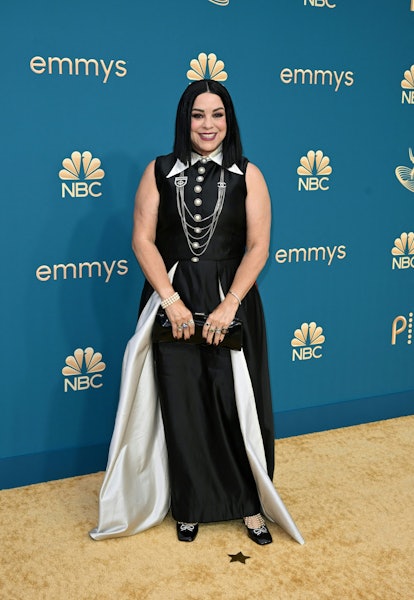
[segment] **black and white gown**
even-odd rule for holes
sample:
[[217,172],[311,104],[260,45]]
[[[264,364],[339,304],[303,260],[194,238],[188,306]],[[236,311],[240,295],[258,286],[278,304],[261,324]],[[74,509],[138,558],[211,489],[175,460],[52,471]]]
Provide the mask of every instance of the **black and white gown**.
[[[278,523],[301,544],[303,539],[273,486],[274,452],[273,415],[270,392],[265,327],[261,301],[255,284],[247,294],[235,315],[243,321],[243,350],[239,351],[213,346],[179,342],[152,344],[150,338],[154,318],[161,299],[146,281],[142,294],[139,320],[135,335],[128,345],[124,360],[120,402],[105,477],[100,496],[99,526],[90,533],[94,539],[134,534],[162,521],[170,506],[174,520],[189,522],[208,522],[234,519],[261,512]],[[160,196],[156,242],[174,287],[187,307],[194,313],[210,313],[228,292],[245,251],[246,237],[246,160],[223,171],[226,190],[223,207],[208,247],[202,255],[195,257],[185,237],[177,205],[176,178],[186,177],[184,193],[189,219],[197,215],[200,223],[212,213],[217,202],[221,168],[221,155],[202,164],[198,160],[188,167],[170,155],[157,158],[155,165],[156,182]],[[202,171],[202,182],[196,180]]]

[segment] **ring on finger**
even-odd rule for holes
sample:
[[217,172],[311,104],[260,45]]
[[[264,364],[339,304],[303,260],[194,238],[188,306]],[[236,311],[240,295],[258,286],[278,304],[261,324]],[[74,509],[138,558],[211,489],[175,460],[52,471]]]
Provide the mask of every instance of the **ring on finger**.
[[215,333],[221,333],[222,331],[222,329],[220,328],[216,328],[215,331]]
[[181,326],[177,326],[177,330],[180,331],[182,331],[183,327]]
[[228,333],[228,328],[222,328],[221,332],[224,336],[225,335]]
[[209,333],[214,333],[216,330],[214,328],[210,328],[209,331]]
[[187,323],[183,323],[181,327],[183,329],[188,328],[188,324]]
[[188,325],[193,325],[194,324],[194,320],[192,319],[191,318],[188,322]]
[[205,326],[209,327],[211,324],[210,322],[206,321],[205,324]]

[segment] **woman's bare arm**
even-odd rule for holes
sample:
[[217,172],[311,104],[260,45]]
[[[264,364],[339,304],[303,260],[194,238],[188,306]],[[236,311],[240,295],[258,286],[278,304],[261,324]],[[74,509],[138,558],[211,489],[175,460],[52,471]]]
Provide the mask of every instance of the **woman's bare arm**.
[[[262,174],[255,165],[248,163],[246,174],[247,195],[246,200],[247,235],[245,254],[237,270],[230,289],[242,300],[255,282],[266,262],[269,252],[271,213],[270,198],[266,183]],[[208,321],[212,324],[211,329],[222,328],[230,324],[236,314],[239,304],[237,298],[231,294],[227,294],[225,298],[209,316]],[[210,328],[205,328],[203,334],[209,342],[218,343],[224,338],[207,330]]]
[[[136,257],[147,280],[163,300],[173,295],[175,291],[169,280],[164,262],[155,244],[156,230],[158,217],[159,193],[156,184],[154,169],[155,161],[152,161],[147,167],[142,177],[140,184],[136,193],[134,213],[134,222],[132,242],[132,246]],[[194,333],[194,324],[183,330],[178,330],[178,327],[192,319],[192,315],[181,299],[165,309],[168,317],[173,326],[173,333],[175,337],[183,337],[187,338]]]

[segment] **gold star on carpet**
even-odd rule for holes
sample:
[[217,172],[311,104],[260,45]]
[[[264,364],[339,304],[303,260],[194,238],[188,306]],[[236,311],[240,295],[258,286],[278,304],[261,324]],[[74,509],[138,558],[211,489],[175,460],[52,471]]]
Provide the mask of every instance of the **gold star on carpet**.
[[228,554],[229,557],[231,557],[230,563],[233,562],[239,562],[245,564],[247,559],[251,558],[249,557],[251,556],[245,556],[242,552],[238,552],[238,553],[234,555],[232,554]]

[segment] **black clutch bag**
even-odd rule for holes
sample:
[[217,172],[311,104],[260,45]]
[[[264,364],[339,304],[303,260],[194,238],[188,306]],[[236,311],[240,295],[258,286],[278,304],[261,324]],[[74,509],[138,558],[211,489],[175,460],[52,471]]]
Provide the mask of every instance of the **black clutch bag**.
[[[183,338],[179,339],[174,338],[172,332],[172,326],[165,313],[160,309],[156,316],[152,332],[152,342],[178,342],[190,344],[207,344],[205,339],[202,335],[202,331],[207,319],[207,315],[203,313],[194,313],[193,318],[195,325],[195,333],[187,341]],[[233,350],[241,350],[242,346],[242,322],[235,318],[229,326],[228,331],[223,340],[219,345]]]

